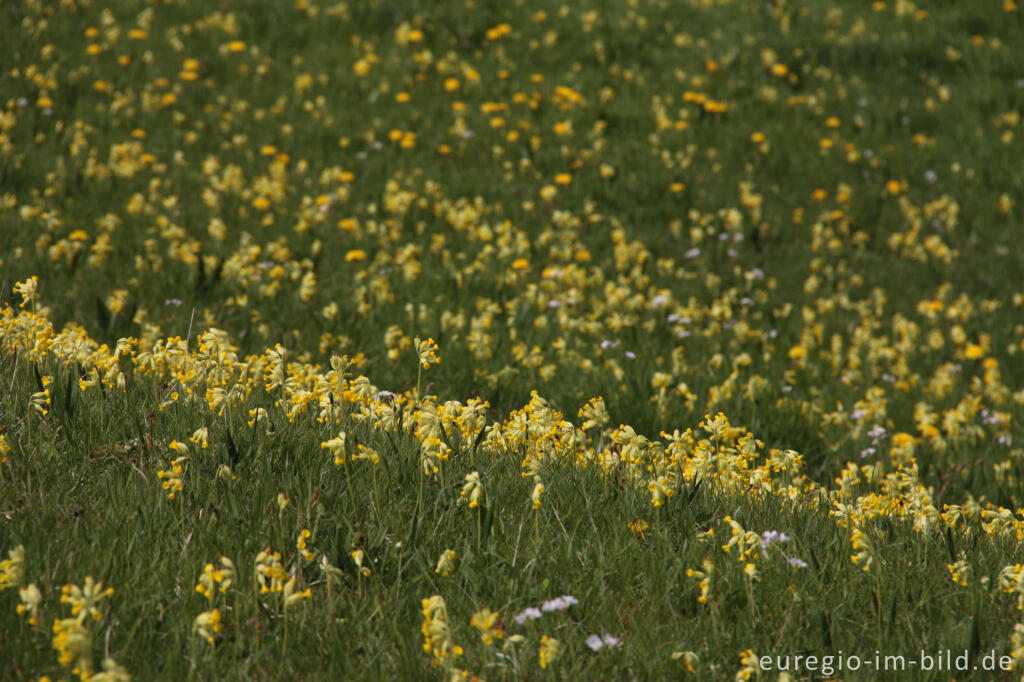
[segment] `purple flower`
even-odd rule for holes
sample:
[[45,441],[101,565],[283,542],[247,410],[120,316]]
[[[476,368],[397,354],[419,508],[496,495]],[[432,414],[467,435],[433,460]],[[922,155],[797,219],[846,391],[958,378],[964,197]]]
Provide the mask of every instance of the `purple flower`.
[[594,651],[599,651],[602,647],[614,648],[620,643],[619,639],[607,634],[600,635],[592,634],[587,639],[585,644]]
[[542,615],[541,611],[535,607],[528,607],[513,618],[517,624],[521,626],[525,624],[526,621],[535,619],[539,619]]
[[546,601],[542,604],[541,609],[543,612],[558,611],[563,611],[567,609],[571,606],[579,603],[577,599],[570,595],[563,595],[560,597]]

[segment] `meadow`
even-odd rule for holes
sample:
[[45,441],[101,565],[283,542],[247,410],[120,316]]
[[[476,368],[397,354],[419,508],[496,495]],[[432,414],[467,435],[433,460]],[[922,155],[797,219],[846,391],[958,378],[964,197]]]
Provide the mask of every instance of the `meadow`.
[[1022,13],[1014,0],[938,3],[795,0],[364,1],[8,0],[0,15],[0,680],[595,680],[1024,679],[1024,667],[1024,211]]

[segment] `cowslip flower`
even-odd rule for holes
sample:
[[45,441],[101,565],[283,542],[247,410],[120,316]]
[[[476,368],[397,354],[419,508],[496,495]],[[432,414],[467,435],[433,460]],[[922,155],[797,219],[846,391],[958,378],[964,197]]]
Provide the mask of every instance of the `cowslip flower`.
[[303,528],[298,535],[296,542],[296,546],[299,553],[307,563],[308,562],[312,561],[314,557],[313,553],[308,548],[308,540],[311,536],[311,532],[307,529]]
[[52,627],[53,633],[52,646],[58,653],[58,661],[65,667],[72,667],[82,679],[90,679],[93,671],[92,654],[92,633],[77,617],[66,619],[55,619]]
[[968,578],[970,574],[970,566],[966,560],[962,558],[956,562],[947,565],[947,570],[949,571],[952,581],[962,586],[968,585]]
[[504,629],[500,622],[500,614],[487,608],[485,608],[473,614],[470,624],[481,632],[481,639],[486,646],[492,645],[495,639],[501,639],[504,635]]
[[454,658],[462,655],[463,649],[454,643],[448,620],[445,601],[439,594],[421,600],[422,612],[424,618],[421,628],[424,639],[423,650],[432,656],[431,666],[443,665],[447,668],[450,667]]
[[700,591],[697,597],[698,603],[707,604],[710,592],[711,582],[711,578],[714,572],[714,565],[710,558],[705,558],[702,564],[702,570],[691,569],[687,569],[686,573],[687,577],[691,577],[699,579],[699,585]]
[[589,400],[587,404],[579,409],[578,416],[584,420],[581,427],[585,432],[591,428],[596,427],[602,428],[610,422],[610,417],[607,412],[603,397],[598,396]]
[[334,457],[334,463],[339,466],[345,463],[347,455],[346,442],[347,438],[346,433],[343,431],[336,437],[321,443],[321,449],[328,448]]
[[19,588],[19,596],[22,603],[17,606],[17,613],[20,615],[28,614],[28,620],[29,624],[34,625],[38,624],[39,607],[42,601],[42,595],[35,583],[31,583],[27,588]]
[[354,549],[350,555],[355,563],[361,576],[368,577],[371,573],[371,569],[363,565],[365,554],[362,549]]
[[281,554],[268,548],[259,553],[254,560],[254,569],[261,593],[265,593],[283,590],[285,581],[290,577],[281,564]]
[[641,540],[646,540],[646,532],[649,528],[649,525],[647,521],[643,519],[638,519],[628,524],[629,529],[632,534],[640,536]]
[[856,552],[850,556],[853,563],[861,566],[862,570],[868,572],[873,562],[872,551],[872,546],[863,532],[859,529],[854,529],[851,538],[851,545]]
[[432,364],[439,364],[441,360],[437,353],[439,349],[435,341],[431,338],[422,341],[417,335],[414,340],[414,346],[416,350],[420,364],[423,369],[429,369]]
[[326,554],[322,554],[319,563],[320,572],[325,576],[329,585],[340,583],[343,577],[342,571],[336,567],[332,565]]
[[297,583],[295,577],[284,583],[283,590],[284,605],[286,609],[312,597],[312,593],[310,588],[306,588],[305,590],[297,591],[296,588]]
[[462,497],[468,500],[470,508],[478,507],[483,496],[484,492],[478,471],[474,471],[465,476],[465,483],[460,493]]
[[95,620],[101,620],[102,614],[97,607],[100,602],[114,594],[114,587],[104,589],[102,580],[97,582],[91,576],[87,576],[81,588],[73,584],[67,584],[62,589],[61,603],[71,603],[72,615],[82,621],[88,618]]
[[90,679],[91,682],[130,682],[132,677],[124,667],[119,664],[112,658],[105,658],[102,665],[103,672],[94,674]]
[[449,576],[455,568],[454,561],[456,554],[455,550],[447,549],[440,555],[434,572],[439,574],[443,577]]
[[194,590],[208,599],[212,604],[215,594],[215,589],[224,594],[232,584],[235,576],[235,568],[233,563],[228,557],[220,556],[220,566],[216,567],[213,563],[207,563],[204,567],[203,572]]
[[651,503],[655,507],[663,506],[666,500],[675,494],[674,488],[670,487],[670,482],[664,477],[660,477],[650,481],[647,486],[652,495]]
[[562,652],[563,648],[559,640],[544,635],[542,636],[539,651],[539,662],[541,667],[545,668],[559,658]]
[[699,662],[699,658],[695,652],[688,650],[676,650],[671,655],[671,660],[682,660],[688,672],[695,672],[695,665]]
[[214,634],[221,632],[222,627],[220,610],[216,608],[209,611],[200,613],[195,619],[193,623],[193,632],[197,633],[205,639],[208,643],[213,644],[215,640]]
[[47,376],[43,378],[44,390],[34,393],[30,397],[30,406],[42,416],[48,415],[48,408],[51,404],[51,398],[50,391],[48,384],[52,381],[52,377]]
[[368,460],[375,464],[380,462],[379,454],[374,450],[363,445],[359,444],[357,447],[357,453],[352,455],[352,460]]
[[183,471],[183,464],[189,457],[179,457],[172,461],[170,470],[162,470],[158,471],[158,476],[162,481],[162,486],[164,490],[168,491],[168,499],[174,499],[177,493],[183,489],[182,479]]
[[532,509],[538,509],[541,505],[541,497],[545,490],[543,484],[538,482],[535,486],[531,496],[532,502]]
[[209,445],[208,440],[208,427],[202,427],[197,429],[189,439],[193,443],[203,448],[208,448]]
[[20,585],[21,581],[24,576],[24,572],[25,550],[24,545],[20,545],[8,551],[8,558],[0,562],[0,590],[7,589]]
[[38,298],[38,276],[32,276],[24,281],[18,282],[14,285],[14,293],[22,295],[22,302],[20,307],[24,308],[30,303],[34,303]]

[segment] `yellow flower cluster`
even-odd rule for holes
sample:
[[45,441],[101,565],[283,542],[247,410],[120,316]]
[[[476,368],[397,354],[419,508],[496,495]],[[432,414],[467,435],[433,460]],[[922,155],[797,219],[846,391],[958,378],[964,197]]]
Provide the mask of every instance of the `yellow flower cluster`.
[[449,624],[446,603],[442,596],[434,595],[428,598],[424,598],[421,603],[423,619],[421,629],[424,639],[423,649],[431,658],[431,666],[440,666],[450,673],[457,669],[454,661],[463,654],[463,649],[453,642],[451,629]]
[[92,623],[100,620],[103,615],[98,606],[100,602],[114,594],[114,588],[103,588],[102,581],[95,581],[91,576],[87,576],[82,587],[72,584],[65,585],[62,589],[60,601],[65,604],[70,604],[72,617],[54,620],[52,645],[58,653],[58,661],[84,682],[92,680],[127,680],[131,677],[111,659],[103,660],[104,673],[95,674],[92,653],[93,634]]

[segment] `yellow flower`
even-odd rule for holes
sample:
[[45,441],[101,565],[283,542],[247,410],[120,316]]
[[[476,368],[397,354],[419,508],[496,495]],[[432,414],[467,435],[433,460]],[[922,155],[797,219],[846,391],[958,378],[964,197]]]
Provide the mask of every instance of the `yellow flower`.
[[966,586],[968,583],[968,579],[970,571],[970,566],[965,559],[961,559],[958,561],[947,565],[947,570],[949,571],[952,581],[962,586]]
[[38,280],[37,276],[32,276],[26,280],[15,284],[13,289],[14,293],[22,295],[22,300],[21,307],[23,308],[31,302],[38,300]]
[[102,589],[103,581],[95,581],[91,576],[87,576],[82,587],[71,584],[65,585],[62,589],[61,602],[71,604],[72,615],[80,621],[90,618],[94,620],[101,620],[102,614],[97,607],[100,602],[114,594],[114,588]]
[[559,658],[562,652],[562,644],[557,640],[545,635],[542,637],[539,652],[539,662],[541,667],[545,668]]
[[429,369],[432,364],[439,364],[441,360],[437,353],[438,347],[435,341],[431,338],[422,341],[417,335],[414,340],[414,344],[419,360],[420,364],[423,369]]
[[455,550],[447,549],[440,555],[434,572],[439,574],[443,577],[449,576],[455,568],[454,561],[456,554]]
[[24,571],[25,549],[23,545],[19,545],[8,552],[8,558],[0,562],[0,590],[8,589],[18,586],[24,576]]
[[651,480],[648,484],[648,488],[652,495],[652,503],[654,507],[659,507],[663,505],[667,498],[672,497],[675,493],[674,488],[670,487],[670,483],[665,477],[661,477]]
[[93,670],[92,657],[92,632],[77,617],[67,619],[56,619],[53,624],[53,636],[52,643],[53,647],[58,653],[58,661],[64,666],[74,668],[82,679],[91,679]]
[[354,549],[350,555],[355,563],[361,576],[366,577],[370,575],[371,571],[369,567],[363,566],[365,555],[364,551],[361,549]]
[[221,555],[219,567],[207,562],[196,586],[196,592],[204,596],[212,603],[215,596],[215,589],[224,594],[233,582],[235,575],[235,569],[233,561]]
[[219,609],[214,609],[201,613],[196,617],[193,623],[193,631],[201,635],[208,643],[213,644],[215,633],[219,633],[222,629],[221,616]]
[[328,448],[334,456],[334,463],[339,466],[343,465],[347,459],[346,438],[346,434],[343,430],[334,438],[321,443],[321,448]]
[[629,523],[629,529],[632,534],[639,535],[642,540],[646,540],[646,532],[649,528],[649,525],[647,521],[642,519],[637,520]]
[[290,577],[281,564],[281,554],[268,548],[259,553],[254,560],[254,566],[261,593],[265,593],[282,591],[286,580]]
[[309,588],[302,591],[296,591],[296,581],[293,577],[284,584],[283,589],[284,605],[286,609],[312,597],[311,589]]
[[359,261],[363,261],[366,259],[367,255],[365,251],[361,249],[354,249],[350,250],[346,253],[345,260],[348,262]]
[[492,645],[495,639],[501,639],[504,635],[504,631],[500,622],[500,617],[499,613],[491,611],[487,608],[475,613],[471,620],[471,626],[479,630],[481,634],[481,639],[486,646]]
[[469,501],[469,507],[474,508],[479,506],[480,500],[484,495],[484,491],[478,471],[474,471],[465,476],[465,483],[460,493],[461,496]]
[[199,445],[203,448],[208,448],[208,427],[202,427],[197,429],[189,439],[193,443]]
[[603,397],[599,396],[589,400],[578,412],[578,416],[584,420],[581,427],[585,431],[595,427],[604,428],[610,421],[610,417],[607,412]]
[[531,496],[532,502],[532,509],[538,509],[541,505],[541,496],[544,492],[545,488],[542,483],[538,482],[535,486]]
[[227,43],[226,48],[228,52],[234,53],[238,53],[243,52],[246,48],[246,42],[239,40],[234,40]]

